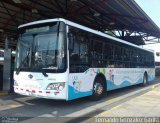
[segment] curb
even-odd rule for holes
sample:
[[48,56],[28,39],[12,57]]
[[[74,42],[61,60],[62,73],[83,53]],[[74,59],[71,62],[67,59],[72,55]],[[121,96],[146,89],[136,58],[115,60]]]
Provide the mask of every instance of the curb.
[[7,93],[9,92],[4,91],[0,91],[0,96],[10,95]]
[[160,86],[160,83],[157,84],[152,86],[151,89],[154,89]]

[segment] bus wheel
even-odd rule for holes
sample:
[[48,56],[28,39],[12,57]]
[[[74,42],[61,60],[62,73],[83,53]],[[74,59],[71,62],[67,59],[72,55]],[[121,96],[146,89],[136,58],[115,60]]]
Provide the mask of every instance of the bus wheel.
[[93,93],[91,97],[90,98],[90,99],[95,101],[100,100],[103,96],[105,92],[105,86],[102,78],[99,77],[95,79],[93,87]]
[[148,82],[148,78],[147,73],[144,73],[142,86],[146,86]]

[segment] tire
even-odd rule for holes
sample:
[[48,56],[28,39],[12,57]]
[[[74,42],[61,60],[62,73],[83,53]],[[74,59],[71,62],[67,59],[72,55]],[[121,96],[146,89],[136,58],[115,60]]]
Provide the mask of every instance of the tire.
[[90,95],[90,99],[94,101],[98,101],[98,100],[102,99],[103,95],[104,97],[105,90],[105,86],[104,82],[102,78],[99,77],[95,79],[93,86],[93,93],[91,97]]
[[148,78],[147,73],[144,73],[142,86],[146,86],[148,83]]

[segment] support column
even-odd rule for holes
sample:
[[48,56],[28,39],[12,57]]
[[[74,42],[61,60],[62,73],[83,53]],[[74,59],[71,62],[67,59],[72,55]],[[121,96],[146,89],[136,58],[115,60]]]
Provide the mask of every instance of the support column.
[[9,47],[9,44],[8,39],[6,35],[5,46],[4,55],[4,59],[3,74],[3,89],[1,90],[6,91],[10,91],[10,83],[11,69],[11,49],[9,49],[8,45]]
[[122,31],[122,39],[124,39],[125,33],[124,35],[124,31]]

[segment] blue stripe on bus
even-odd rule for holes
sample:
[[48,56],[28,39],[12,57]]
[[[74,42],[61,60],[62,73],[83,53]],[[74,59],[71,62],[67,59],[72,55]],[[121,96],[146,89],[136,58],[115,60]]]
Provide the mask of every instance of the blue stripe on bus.
[[148,76],[148,81],[153,81],[155,78],[155,76],[151,75],[152,76]]
[[143,81],[143,80],[141,77],[137,82],[132,84],[132,83],[126,80],[124,81],[119,85],[114,84],[112,81],[108,80],[107,81],[107,88],[108,92],[110,90],[112,90],[124,87],[130,86],[136,84],[142,83]]
[[[73,89],[73,87],[69,85],[68,88],[68,100],[70,100],[78,98],[92,95],[92,91],[88,91],[82,92],[77,90],[76,91],[74,87]],[[108,80],[107,81],[107,89],[108,91],[116,89],[125,87],[130,86],[135,84],[139,84],[143,82],[143,80],[141,77],[137,82],[132,84],[131,82],[127,81],[126,80],[119,85],[114,84],[112,81]],[[148,76],[148,81],[151,81],[155,79],[155,77],[153,76]]]
[[78,98],[87,96],[92,95],[92,91],[81,92],[81,91],[76,90],[71,86],[69,84],[68,89],[68,100],[70,100]]

